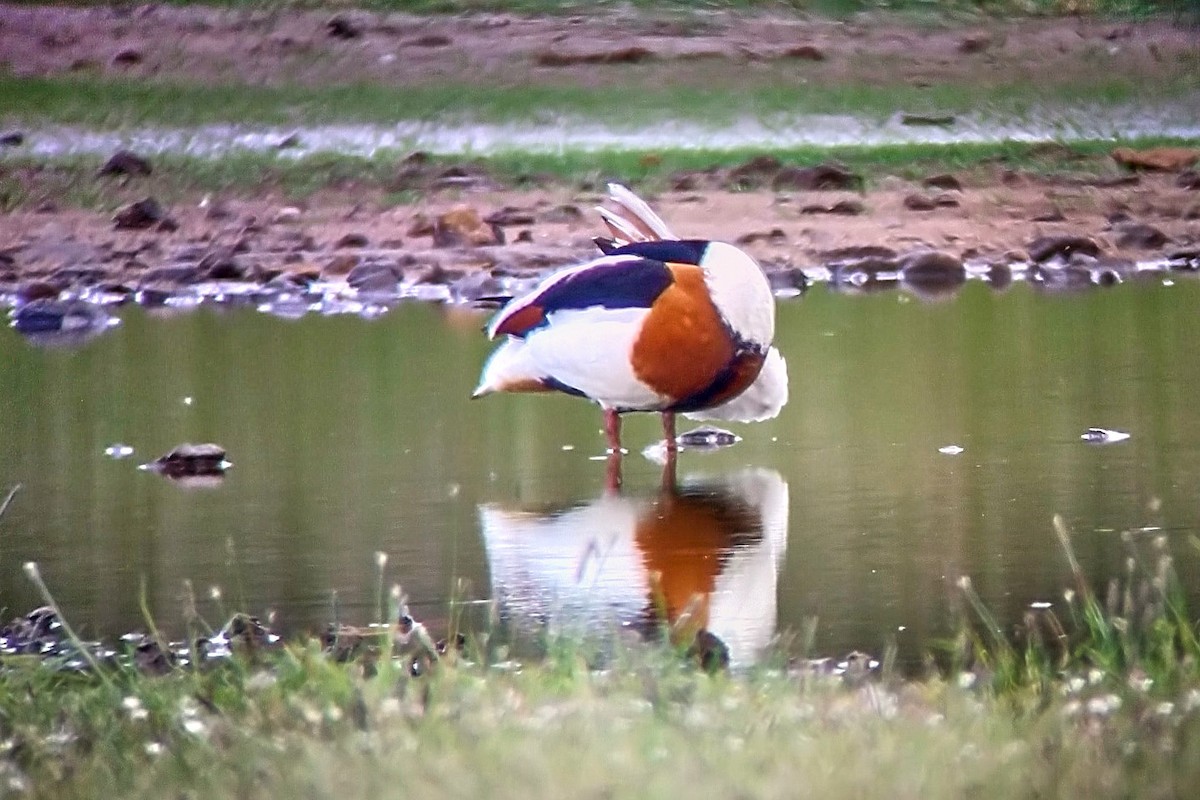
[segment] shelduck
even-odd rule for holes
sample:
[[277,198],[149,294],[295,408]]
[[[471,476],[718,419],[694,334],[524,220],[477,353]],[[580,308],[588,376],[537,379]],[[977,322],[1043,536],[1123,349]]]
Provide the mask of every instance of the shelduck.
[[636,411],[661,413],[669,456],[675,453],[675,415],[679,412],[692,419],[752,422],[774,418],[788,399],[786,363],[774,345],[775,302],[766,276],[752,257],[729,243],[697,239],[678,239],[647,204],[622,185],[609,184],[609,199],[619,210],[597,209],[613,237],[595,240],[604,254],[594,260],[553,273],[527,294],[508,301],[486,329],[490,338],[504,340],[485,365],[474,397],[496,392],[563,392],[589,399],[602,407],[610,453],[621,453],[620,414]]

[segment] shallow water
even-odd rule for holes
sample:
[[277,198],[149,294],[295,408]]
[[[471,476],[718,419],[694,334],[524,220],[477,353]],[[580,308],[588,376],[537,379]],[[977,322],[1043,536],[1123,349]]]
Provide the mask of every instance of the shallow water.
[[[1071,141],[1157,137],[1200,138],[1200,94],[1189,94],[1168,103],[1147,103],[1113,106],[1036,107],[1020,115],[984,112],[956,115],[951,125],[904,125],[901,113],[884,119],[841,114],[778,115],[766,118],[708,123],[674,120],[624,125],[567,115],[536,122],[403,121],[388,125],[334,124],[282,128],[231,124],[216,124],[178,129],[158,127],[111,131],[57,125],[30,132],[27,145],[15,151],[45,158],[82,154],[107,156],[120,147],[129,147],[145,155],[168,153],[213,158],[240,151],[279,152],[280,158],[296,158],[321,152],[370,157],[383,152],[427,151],[433,153],[486,155],[510,151],[545,152],[672,148],[695,149],[772,148],[930,143],[941,144],[1017,141]],[[288,148],[279,151],[280,141],[290,139]]]
[[[1077,295],[1046,295],[1025,284],[1000,294],[978,283],[933,304],[894,292],[849,297],[821,287],[780,305],[780,344],[791,365],[793,400],[775,422],[736,427],[744,441],[722,451],[681,455],[679,492],[663,493],[659,466],[639,452],[659,436],[656,419],[641,415],[626,422],[625,491],[614,499],[603,492],[603,441],[595,408],[567,397],[468,397],[490,346],[478,331],[485,318],[455,307],[410,303],[376,319],[309,316],[292,321],[253,312],[200,310],[163,316],[130,307],[119,325],[77,349],[36,346],[5,327],[0,332],[0,496],[15,482],[24,486],[0,521],[0,600],[10,617],[41,603],[20,568],[35,559],[70,620],[89,633],[112,636],[141,625],[139,583],[161,627],[181,630],[184,580],[192,581],[200,612],[215,624],[232,608],[276,616],[280,630],[315,628],[334,618],[357,624],[373,619],[377,593],[375,552],[388,553],[387,584],[402,583],[418,619],[443,626],[451,595],[497,600],[516,633],[533,633],[549,619],[584,626],[641,628],[650,608],[699,614],[746,662],[777,632],[796,632],[817,617],[816,651],[835,656],[856,647],[877,653],[893,636],[910,664],[950,628],[959,575],[967,575],[1001,620],[1015,622],[1032,601],[1060,602],[1071,576],[1050,524],[1056,512],[1071,526],[1082,565],[1099,587],[1125,571],[1125,530],[1143,552],[1163,533],[1189,586],[1197,587],[1197,555],[1186,539],[1200,530],[1200,417],[1197,413],[1200,282],[1137,282]],[[187,488],[136,467],[187,440],[224,444],[234,465],[219,488]],[[1130,432],[1124,442],[1096,447],[1079,438],[1091,426]],[[104,455],[114,443],[135,448],[128,459]],[[709,598],[697,607],[680,600],[699,590]]]

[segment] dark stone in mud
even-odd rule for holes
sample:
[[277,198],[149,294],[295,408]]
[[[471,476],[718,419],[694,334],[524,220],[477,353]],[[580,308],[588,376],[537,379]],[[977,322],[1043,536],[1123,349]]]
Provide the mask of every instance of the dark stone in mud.
[[135,48],[124,48],[115,53],[112,59],[113,64],[119,66],[133,66],[144,62],[144,54],[139,50]]
[[779,170],[772,182],[772,189],[776,191],[797,190],[805,191],[822,190],[838,190],[861,189],[864,182],[862,176],[854,173],[837,164],[828,163],[812,167],[788,167]]
[[1186,170],[1178,175],[1175,182],[1178,187],[1190,190],[1200,190],[1200,172],[1193,170]]
[[927,115],[906,113],[902,113],[900,119],[901,125],[912,127],[952,127],[956,122],[956,118],[952,115]]
[[570,204],[561,204],[545,212],[540,215],[541,221],[545,223],[562,224],[574,224],[583,220],[584,216],[583,212],[576,205]]
[[1200,248],[1186,248],[1172,251],[1166,255],[1169,267],[1174,270],[1185,271],[1193,271],[1200,270]]
[[1031,217],[1031,221],[1038,222],[1060,222],[1066,219],[1061,210],[1056,207],[1046,212]]
[[133,662],[138,671],[146,675],[162,676],[168,674],[175,668],[177,660],[174,654],[165,648],[157,641],[150,638],[142,637],[133,648]]
[[369,263],[356,266],[346,276],[347,284],[361,292],[376,293],[395,293],[402,278],[402,272],[389,264],[381,263]]
[[988,268],[986,275],[986,279],[989,285],[998,290],[1002,290],[1007,288],[1012,284],[1013,274],[1010,264],[1006,263],[992,263]]
[[446,47],[453,43],[452,37],[442,34],[425,34],[409,40],[405,44],[415,47],[434,48]]
[[158,201],[152,197],[146,197],[127,206],[119,211],[114,217],[115,228],[121,229],[143,230],[153,226],[162,231],[174,231],[178,229],[178,223],[168,215],[166,211]]
[[148,160],[129,150],[119,150],[111,156],[99,170],[97,174],[101,176],[117,175],[134,176],[143,176],[150,175],[152,171],[152,165]]
[[1089,288],[1094,285],[1092,269],[1094,263],[1084,263],[1081,259],[1064,265],[1050,266],[1036,263],[1028,272],[1027,279],[1031,285],[1051,291],[1075,291]]
[[913,285],[931,286],[957,286],[966,281],[966,271],[961,259],[942,252],[933,251],[914,254],[906,257],[901,261],[900,269],[906,282]]
[[195,265],[167,265],[148,269],[139,276],[139,285],[171,284],[181,286],[195,284],[201,276],[201,269]]
[[817,204],[806,205],[801,208],[799,213],[805,215],[820,214],[843,215],[858,215],[865,212],[865,205],[860,201],[853,199],[845,199],[828,206]]
[[965,54],[977,54],[985,51],[993,45],[993,37],[989,34],[981,33],[966,36],[961,40],[958,46],[958,52]]
[[195,444],[188,443],[180,445],[145,466],[170,478],[223,475],[230,465],[226,458],[226,449],[213,443]]
[[16,147],[22,145],[26,138],[25,134],[20,131],[7,131],[0,134],[0,147]]
[[506,226],[531,225],[535,223],[535,217],[531,212],[511,206],[505,207],[485,217],[483,221],[491,225]]
[[231,252],[212,252],[201,258],[197,265],[197,269],[201,274],[201,279],[207,281],[242,281],[251,278],[250,273],[236,257]]
[[56,613],[49,606],[38,608],[21,617],[14,618],[0,629],[0,654],[40,654],[50,652],[59,644],[62,625]]
[[769,155],[759,155],[753,157],[729,170],[726,181],[726,185],[738,188],[747,188],[757,186],[778,172],[782,167],[782,163],[776,157]]
[[782,56],[787,58],[817,62],[826,60],[826,54],[819,48],[811,44],[803,44],[790,47],[783,52]]
[[360,232],[350,232],[341,237],[334,245],[335,249],[352,248],[360,248],[367,247],[370,243],[368,237],[364,234]]
[[770,244],[779,245],[785,244],[787,241],[786,233],[780,228],[774,228],[769,231],[756,231],[741,235],[736,239],[735,243],[739,245],[748,245],[760,242],[766,242]]
[[905,208],[916,211],[928,211],[946,207],[957,207],[960,203],[956,198],[944,193],[932,196],[918,193],[910,193],[904,197],[902,202]]
[[485,223],[474,208],[463,203],[438,216],[433,225],[433,242],[435,247],[444,248],[456,248],[503,244],[505,240],[503,229],[498,226]]
[[[818,254],[821,259],[828,262],[850,261],[868,259],[884,260],[889,259],[894,259],[897,255],[896,251],[888,247],[877,245],[861,245],[838,248],[822,252]],[[894,263],[891,269],[895,268]]]
[[1128,249],[1138,249],[1147,250],[1161,248],[1171,240],[1159,228],[1143,223],[1126,223],[1118,227],[1116,245],[1121,248]]
[[336,14],[327,21],[325,26],[329,36],[335,38],[346,40],[358,38],[362,36],[362,27],[348,16],[344,14]]
[[646,48],[638,46],[627,46],[586,52],[571,52],[547,51],[537,54],[534,59],[537,66],[558,67],[591,64],[632,64],[654,59],[656,54]]
[[98,266],[69,266],[60,268],[54,271],[47,277],[48,281],[56,285],[64,286],[79,285],[93,285],[109,277],[109,270]]
[[730,664],[730,654],[728,646],[716,635],[705,629],[700,629],[686,654],[689,659],[693,660],[706,672],[711,674],[728,671]]
[[808,287],[808,279],[803,270],[797,267],[789,267],[791,268],[767,269],[767,278],[773,292],[787,292],[798,291],[803,292]]
[[486,273],[477,271],[467,274],[464,278],[453,284],[451,288],[454,299],[459,302],[472,302],[505,296],[508,294],[501,283],[494,277]]
[[947,173],[928,176],[922,181],[922,185],[929,188],[934,188],[949,191],[956,191],[961,192],[963,188],[960,182],[954,175]]
[[727,430],[711,426],[705,425],[680,434],[676,438],[677,444],[681,446],[696,449],[729,447],[741,441],[741,437]]
[[1093,256],[1099,256],[1101,247],[1089,237],[1070,235],[1046,236],[1035,238],[1027,247],[1031,262],[1044,262],[1056,256],[1065,258],[1077,253]]
[[32,341],[45,344],[77,344],[92,338],[110,327],[113,319],[104,309],[80,300],[36,299],[17,308],[12,312],[12,328]]
[[63,285],[42,280],[34,280],[21,284],[18,288],[16,293],[19,304],[25,304],[36,300],[51,299],[56,299],[63,290]]

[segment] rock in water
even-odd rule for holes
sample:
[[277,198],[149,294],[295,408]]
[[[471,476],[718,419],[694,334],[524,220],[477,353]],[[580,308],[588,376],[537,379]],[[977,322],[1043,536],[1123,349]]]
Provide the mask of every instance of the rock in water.
[[188,443],[179,445],[154,461],[142,466],[146,469],[152,470],[171,478],[179,478],[223,475],[232,464],[226,460],[226,449],[213,443],[195,444]]

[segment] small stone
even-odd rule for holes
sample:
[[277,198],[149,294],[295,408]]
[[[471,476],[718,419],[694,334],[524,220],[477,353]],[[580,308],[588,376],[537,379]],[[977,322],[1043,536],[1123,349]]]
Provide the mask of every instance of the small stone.
[[916,254],[903,259],[900,268],[906,282],[916,285],[960,285],[966,278],[965,268],[961,260],[951,255],[941,252],[931,251]]
[[698,449],[717,448],[731,446],[741,441],[741,437],[727,430],[705,425],[677,435],[676,441],[679,446]]
[[993,43],[993,39],[991,35],[984,33],[979,33],[966,36],[961,40],[958,46],[958,52],[965,54],[976,54],[984,51],[991,47]]
[[816,62],[824,61],[826,57],[825,53],[817,47],[811,44],[803,44],[788,48],[783,52],[782,57]]
[[347,284],[361,292],[374,293],[395,293],[402,278],[401,272],[391,265],[382,263],[361,264],[353,268],[346,276]]
[[1055,207],[1047,211],[1031,217],[1031,221],[1038,222],[1060,222],[1066,219],[1059,208]]
[[636,46],[624,46],[608,49],[578,52],[545,51],[536,55],[534,60],[538,66],[553,67],[561,67],[588,64],[626,64],[639,63],[656,58],[654,53],[644,47]]
[[292,132],[283,137],[274,144],[275,148],[279,150],[297,148],[301,143],[301,138],[298,132]]
[[353,248],[362,248],[369,246],[369,240],[367,236],[360,232],[351,232],[342,236],[334,245],[334,249]]
[[416,47],[433,48],[438,48],[451,45],[453,41],[449,36],[442,34],[426,34],[407,41],[405,44]]
[[540,217],[542,222],[556,224],[575,224],[583,220],[584,214],[577,206],[570,204],[561,204],[541,214]]
[[922,181],[922,185],[929,188],[933,188],[950,191],[956,191],[961,192],[963,188],[960,182],[954,175],[947,173],[928,176]]
[[786,233],[780,228],[774,228],[769,231],[756,231],[741,235],[736,240],[736,244],[741,245],[746,245],[753,244],[757,242],[765,242],[778,245],[786,243],[787,239]]
[[321,271],[322,275],[333,276],[343,276],[349,274],[360,262],[360,258],[357,254],[349,253],[341,253],[333,255],[326,263],[324,267]]
[[113,154],[98,171],[98,175],[104,176],[113,175],[143,176],[152,174],[152,164],[145,158],[131,151],[122,149]]
[[1028,246],[1029,259],[1034,262],[1044,262],[1055,256],[1068,257],[1076,252],[1093,257],[1100,255],[1100,246],[1093,240],[1085,236],[1064,235],[1062,236],[1045,236],[1034,239]]
[[534,224],[535,220],[534,215],[530,212],[511,206],[505,206],[505,207],[491,214],[484,218],[484,222],[493,225],[507,226],[530,225]]
[[1175,183],[1178,187],[1190,190],[1200,190],[1200,172],[1193,170],[1187,170],[1177,175]]
[[232,464],[226,459],[227,451],[219,445],[210,443],[196,444],[180,444],[154,461],[143,465],[143,469],[151,470],[172,478],[222,475]]
[[1109,444],[1124,441],[1132,437],[1130,433],[1122,431],[1093,427],[1088,429],[1079,437],[1084,441],[1091,444]]
[[918,193],[910,193],[903,198],[903,204],[905,208],[915,211],[927,211],[937,209],[937,204],[933,198],[927,195]]
[[327,21],[325,26],[329,36],[335,38],[346,40],[358,38],[362,35],[362,27],[345,14],[336,14]]
[[1117,230],[1118,234],[1116,245],[1121,248],[1150,250],[1161,248],[1171,240],[1160,229],[1147,224],[1134,222],[1120,225]]
[[146,197],[127,206],[119,211],[114,217],[114,221],[116,229],[128,229],[137,230],[146,229],[154,226],[163,231],[173,231],[178,229],[178,223],[170,217],[160,203],[152,197]]
[[131,66],[139,64],[143,62],[144,56],[142,52],[135,48],[123,48],[116,53],[112,59],[112,64],[120,66]]
[[800,210],[800,214],[807,214],[858,215],[865,212],[865,205],[860,201],[852,199],[845,199],[828,206],[817,204],[804,205]]
[[302,212],[298,207],[288,206],[280,209],[276,212],[272,219],[273,224],[296,224],[301,220]]
[[0,134],[0,147],[14,147],[22,145],[25,141],[26,135],[20,131],[7,131]]
[[863,178],[839,165],[830,163],[811,167],[784,167],[777,172],[772,181],[772,190],[777,191],[799,190],[803,191],[820,190],[845,190],[862,188]]

